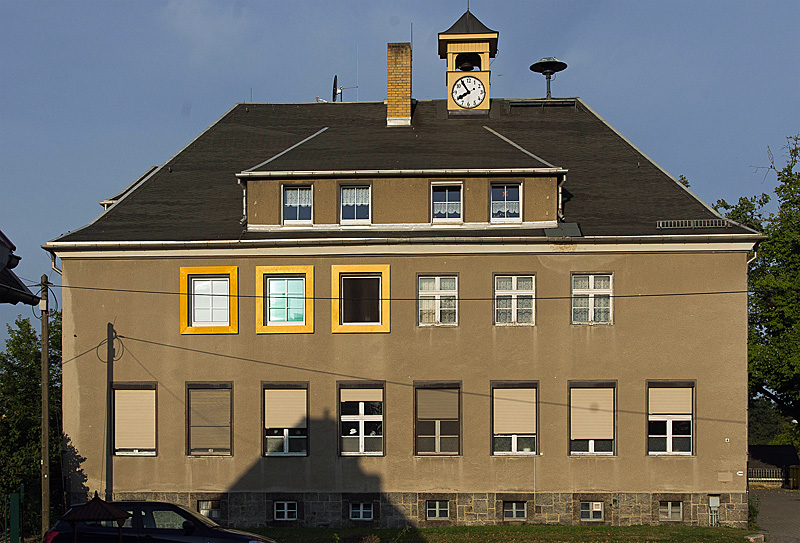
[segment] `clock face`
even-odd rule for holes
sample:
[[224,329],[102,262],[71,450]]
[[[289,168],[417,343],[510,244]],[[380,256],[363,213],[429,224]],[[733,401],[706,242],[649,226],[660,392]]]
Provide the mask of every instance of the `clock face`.
[[455,103],[459,106],[466,109],[471,109],[480,105],[483,101],[486,95],[485,88],[482,82],[478,79],[472,76],[466,76],[457,80],[453,86],[452,91],[452,97]]

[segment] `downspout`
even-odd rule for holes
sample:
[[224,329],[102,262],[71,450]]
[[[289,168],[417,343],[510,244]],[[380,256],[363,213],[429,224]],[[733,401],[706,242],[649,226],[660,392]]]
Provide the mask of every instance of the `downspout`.
[[237,178],[237,183],[242,187],[243,193],[243,201],[242,199],[243,207],[243,216],[241,220],[240,219],[240,224],[245,225],[247,222],[247,198],[246,183],[241,178]]
[[558,184],[558,191],[557,200],[558,198],[557,207],[557,213],[558,219],[564,220],[563,206],[562,193],[562,187],[566,180],[566,172],[562,177]]
[[62,270],[57,267],[57,258],[55,253],[51,251],[49,251],[51,259],[51,268],[57,273],[62,276],[63,276],[63,274]]

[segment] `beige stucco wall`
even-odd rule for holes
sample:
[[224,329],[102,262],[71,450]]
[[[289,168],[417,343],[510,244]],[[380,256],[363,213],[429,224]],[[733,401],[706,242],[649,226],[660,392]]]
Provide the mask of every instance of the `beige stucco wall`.
[[[158,382],[158,457],[113,457],[113,491],[236,491],[249,490],[529,492],[611,491],[744,492],[746,459],[746,285],[744,253],[579,253],[438,255],[433,253],[385,256],[290,256],[286,256],[137,258],[96,259],[63,257],[64,285],[178,293],[180,266],[238,265],[239,279],[239,333],[234,335],[180,335],[178,295],[64,288],[64,429],[84,461],[81,466],[91,490],[105,489],[106,391],[105,323],[112,321],[120,337],[113,369],[115,382]],[[391,334],[330,334],[331,264],[390,264],[391,270]],[[255,266],[314,264],[315,268],[315,333],[311,334],[255,335]],[[692,457],[649,457],[646,453],[646,380],[651,378],[696,381],[695,452]],[[494,380],[534,380],[539,382],[539,456],[510,458],[491,456],[490,382]],[[568,452],[568,380],[613,380],[617,382],[616,455],[612,457],[569,457]],[[385,380],[385,457],[342,458],[337,455],[337,380]],[[458,457],[415,457],[413,453],[413,383],[426,380],[462,382],[462,455]],[[310,456],[300,458],[261,457],[262,382],[307,381],[310,401]],[[186,381],[232,381],[234,408],[233,456],[217,458],[186,457]],[[574,272],[613,272],[615,295],[740,291],[735,294],[615,298],[613,326],[577,326],[570,323],[570,274]],[[536,325],[532,327],[496,327],[492,325],[492,273],[536,273]],[[459,278],[459,325],[455,329],[416,326],[416,275],[455,272]]]
[[341,179],[314,179],[312,184],[296,180],[288,181],[277,179],[247,180],[247,212],[249,225],[279,225],[281,221],[281,185],[313,185],[313,224],[338,224],[339,187],[343,185],[370,185],[372,189],[372,224],[430,223],[431,219],[430,187],[432,182],[463,184],[463,209],[465,222],[479,222],[488,223],[490,218],[490,184],[506,181],[522,183],[523,222],[555,221],[557,210],[557,179],[553,177],[501,178],[492,179],[482,178],[450,179],[398,178],[362,179],[349,180]]

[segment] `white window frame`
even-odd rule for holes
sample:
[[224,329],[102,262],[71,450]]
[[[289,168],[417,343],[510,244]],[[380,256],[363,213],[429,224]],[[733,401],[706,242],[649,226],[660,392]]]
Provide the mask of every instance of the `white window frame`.
[[[270,274],[265,276],[266,290],[265,300],[267,306],[265,312],[266,322],[267,326],[305,326],[307,317],[306,312],[306,275],[288,275]],[[273,297],[271,293],[270,286],[271,281],[288,281],[291,280],[299,280],[303,283],[300,295],[289,295],[288,291],[282,296],[275,296],[275,298],[286,300],[286,309],[288,312],[288,299],[299,299],[303,301],[301,305],[303,317],[302,321],[273,321],[271,318],[271,300]]]
[[275,501],[273,504],[273,519],[276,521],[295,521],[298,517],[298,503],[295,501]]
[[[215,520],[219,520],[221,517],[221,504],[220,500],[198,500],[197,508],[199,513],[204,516],[210,519]],[[217,507],[214,507],[215,503]]]
[[[494,276],[494,313],[493,318],[495,326],[535,326],[535,284],[536,278],[534,274],[519,274],[515,275],[507,274],[499,274]],[[518,322],[518,296],[531,296],[531,322],[522,323]],[[512,317],[511,322],[498,322],[497,317],[497,312],[501,309],[510,309]],[[498,279],[507,277],[512,279],[512,290],[502,290],[497,288],[497,283]],[[530,277],[532,281],[530,290],[518,290],[517,285],[518,279],[524,277]],[[498,308],[498,297],[511,297],[511,308]]]
[[[523,501],[503,501],[502,508],[503,506],[503,520],[508,521],[521,521],[527,519],[527,502]],[[520,511],[523,516],[516,516]],[[508,504],[512,507],[507,508]],[[506,514],[508,513],[512,514],[509,516]]]
[[[282,185],[281,196],[281,216],[283,225],[301,225],[301,226],[313,224],[314,216],[314,196],[313,185]],[[308,190],[311,197],[311,219],[288,219],[285,217],[286,201],[286,190]]]
[[[418,326],[458,326],[458,275],[420,275],[417,280],[418,294]],[[446,310],[453,310],[455,314],[454,322],[450,323],[441,323],[442,305],[442,297],[448,298],[454,298],[454,308],[443,308]],[[432,298],[434,303],[434,322],[422,322],[421,315],[421,303],[424,297],[426,301]],[[436,281],[434,290],[421,290],[420,285],[421,280],[432,278]],[[440,284],[442,278],[453,279],[455,282],[455,290],[442,290]]]
[[[577,325],[608,325],[613,324],[613,297],[614,277],[612,273],[573,273],[571,277],[572,302],[571,306],[571,323]],[[608,296],[608,310],[609,316],[607,321],[594,321],[595,309],[605,309],[596,307],[595,300],[595,296]],[[589,278],[589,287],[585,289],[581,289],[575,288],[575,278],[585,276]],[[594,284],[597,277],[609,277],[609,288],[595,288]],[[575,309],[588,309],[588,320],[584,321],[575,319]],[[575,300],[588,298],[588,307],[575,307]]]
[[[371,225],[372,217],[371,185],[340,185],[339,204],[339,216],[340,224],[345,225]],[[360,219],[356,218],[352,219],[344,219],[343,214],[344,201],[343,197],[345,189],[366,189],[368,194],[368,217],[365,219]]]
[[[521,223],[523,214],[522,204],[523,200],[523,194],[522,192],[523,188],[522,183],[508,182],[499,182],[495,183],[490,183],[490,189],[489,202],[490,206],[489,215],[491,223]],[[519,217],[513,218],[509,218],[505,217],[501,218],[494,218],[493,213],[492,206],[494,202],[492,189],[496,187],[502,187],[514,186],[518,187],[519,201],[518,199],[519,211]],[[510,200],[506,199],[502,201],[505,203]]]
[[[666,421],[666,435],[662,434],[651,434],[648,427],[648,455],[652,456],[667,455],[691,456],[693,454],[694,440],[694,423],[692,414],[678,414],[674,415],[660,414],[648,414],[648,423],[652,421]],[[683,434],[673,435],[673,421],[689,421],[691,425],[691,432],[688,436]],[[666,437],[667,446],[665,451],[650,451],[649,440],[652,437]],[[690,438],[690,451],[673,451],[673,437],[686,438]]]
[[[615,439],[586,439],[570,440],[571,444],[574,441],[588,441],[589,451],[578,451],[572,450],[572,447],[570,447],[570,455],[601,455],[612,456],[614,455]],[[595,451],[595,441],[612,441],[612,451]]]
[[[189,304],[189,326],[194,327],[205,327],[230,326],[231,317],[230,290],[230,276],[226,275],[191,275],[189,278],[190,299]],[[195,319],[196,299],[201,296],[209,297],[211,301],[211,308],[212,320],[208,321],[200,321]],[[211,282],[211,294],[197,294],[195,290],[195,284],[202,282]],[[213,320],[213,313],[215,309],[222,309],[224,305],[226,316],[226,320]],[[224,295],[214,294],[214,283],[220,283],[224,284]]]
[[[372,326],[381,325],[383,321],[383,275],[380,273],[356,273],[342,272],[339,276],[339,295],[340,313],[338,317],[340,326]],[[378,320],[374,322],[346,322],[344,319],[347,301],[344,295],[344,281],[354,279],[377,279],[378,283],[378,298],[375,302],[378,310]]]
[[426,519],[431,520],[444,520],[449,519],[449,500],[426,500]]
[[[383,428],[384,419],[383,414],[379,415],[371,415],[365,414],[365,401],[358,401],[359,405],[359,415],[348,415],[340,414],[340,422],[358,422],[359,451],[347,452],[341,451],[342,456],[380,456],[384,454],[385,442],[385,434],[381,434],[382,440],[381,451],[365,451],[365,444],[364,440],[365,436],[364,422],[380,422]],[[382,411],[385,404],[381,399]],[[344,402],[341,401],[341,391],[340,394],[340,404]]]
[[[457,182],[432,182],[430,190],[430,203],[431,201],[430,215],[432,223],[442,223],[459,224],[464,222],[464,196],[463,183]],[[441,189],[444,188],[458,188],[459,194],[459,217],[435,217],[434,210],[435,203],[433,197],[434,189]]]
[[[579,507],[579,516],[581,521],[588,522],[602,522],[604,519],[604,502],[592,501],[581,501]],[[584,511],[584,505],[588,503],[588,510]],[[594,516],[596,512],[599,512],[599,517]],[[588,513],[587,517],[584,517],[584,513]]]
[[350,520],[363,521],[369,521],[373,520],[373,502],[350,502]]
[[[536,442],[537,438],[536,434],[497,434],[493,434],[493,440],[497,438],[511,438],[512,445],[510,451],[495,451],[493,448],[492,454],[495,456],[511,455],[515,456],[524,455],[536,455]],[[530,451],[519,450],[518,442],[518,438],[533,438],[535,443],[534,450]]]
[[[682,501],[668,500],[660,500],[659,505],[659,521],[674,522],[678,522],[683,520],[683,516]],[[673,514],[677,513],[677,518],[673,518]]]

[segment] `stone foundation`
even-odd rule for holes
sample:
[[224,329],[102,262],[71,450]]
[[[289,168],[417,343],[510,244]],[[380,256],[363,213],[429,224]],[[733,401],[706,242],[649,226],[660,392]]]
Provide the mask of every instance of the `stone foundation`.
[[[146,492],[142,493],[115,493],[114,500],[141,500],[174,502],[197,512],[199,500],[219,501],[220,523],[237,528],[275,526],[357,527],[398,528],[406,526],[423,527],[456,525],[533,524],[590,525],[682,525],[708,526],[710,522],[708,494],[678,493],[386,493],[276,493],[254,492],[219,493],[158,493]],[[720,526],[747,528],[748,506],[746,493],[719,494],[718,522]],[[274,519],[274,505],[276,501],[297,502],[297,519],[289,521]],[[682,502],[682,520],[659,520],[659,505],[661,501]],[[432,520],[426,518],[428,500],[448,501],[449,518]],[[580,502],[602,502],[602,520],[581,520],[580,515]],[[503,520],[503,502],[525,502],[525,519]],[[372,504],[373,520],[350,520],[350,506],[352,502]]]

